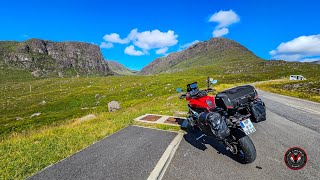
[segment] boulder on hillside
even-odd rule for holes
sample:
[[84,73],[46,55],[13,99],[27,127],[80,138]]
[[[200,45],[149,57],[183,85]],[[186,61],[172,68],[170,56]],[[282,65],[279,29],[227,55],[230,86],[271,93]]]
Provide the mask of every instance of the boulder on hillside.
[[116,101],[112,101],[108,103],[108,111],[111,112],[116,111],[120,109],[120,103]]

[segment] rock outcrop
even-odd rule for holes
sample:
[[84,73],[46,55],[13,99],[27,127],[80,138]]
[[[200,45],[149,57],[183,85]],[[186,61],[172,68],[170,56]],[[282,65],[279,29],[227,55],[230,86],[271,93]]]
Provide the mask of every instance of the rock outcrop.
[[23,42],[7,41],[0,41],[0,58],[7,67],[25,69],[31,71],[32,75],[37,76],[47,76],[51,75],[60,76],[65,76],[98,75],[111,75],[112,73],[103,57],[99,47],[96,45],[80,42],[55,42],[36,39],[31,39]]

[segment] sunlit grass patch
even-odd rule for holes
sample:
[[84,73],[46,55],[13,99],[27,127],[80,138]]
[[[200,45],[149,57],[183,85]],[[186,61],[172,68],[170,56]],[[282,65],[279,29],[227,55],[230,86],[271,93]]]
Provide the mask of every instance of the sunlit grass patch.
[[320,80],[312,79],[311,80],[299,81],[291,81],[287,80],[277,81],[266,82],[259,84],[256,85],[257,88],[267,91],[275,93],[278,93],[283,95],[295,97],[312,101],[319,102],[320,102]]

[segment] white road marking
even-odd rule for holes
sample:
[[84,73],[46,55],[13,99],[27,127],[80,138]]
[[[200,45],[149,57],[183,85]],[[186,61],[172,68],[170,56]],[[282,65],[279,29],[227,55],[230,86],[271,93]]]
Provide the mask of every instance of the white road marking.
[[179,133],[173,140],[169,145],[160,159],[155,167],[151,173],[148,178],[148,180],[160,180],[162,179],[165,172],[173,157],[183,137],[183,133]]

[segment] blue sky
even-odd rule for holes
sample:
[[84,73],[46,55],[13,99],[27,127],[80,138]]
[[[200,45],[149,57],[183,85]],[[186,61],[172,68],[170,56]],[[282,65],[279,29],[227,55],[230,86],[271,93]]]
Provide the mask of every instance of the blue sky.
[[[116,60],[130,68],[140,69],[156,58],[171,52],[177,51],[186,44],[198,40],[202,41],[212,38],[214,30],[222,30],[223,37],[232,39],[244,45],[260,57],[267,59],[275,58],[302,61],[320,60],[320,2],[315,0],[290,0],[270,0],[266,1],[248,0],[207,0],[195,1],[188,0],[180,1],[164,0],[160,1],[130,0],[113,0],[109,1],[95,0],[86,1],[80,0],[76,1],[58,0],[52,2],[31,0],[23,1],[1,1],[0,12],[0,40],[16,40],[21,41],[31,38],[38,38],[56,41],[81,41],[100,45],[104,42],[103,54],[106,59]],[[209,21],[215,13],[232,12],[224,17],[216,18],[213,22]],[[129,38],[129,34],[134,35]]]

